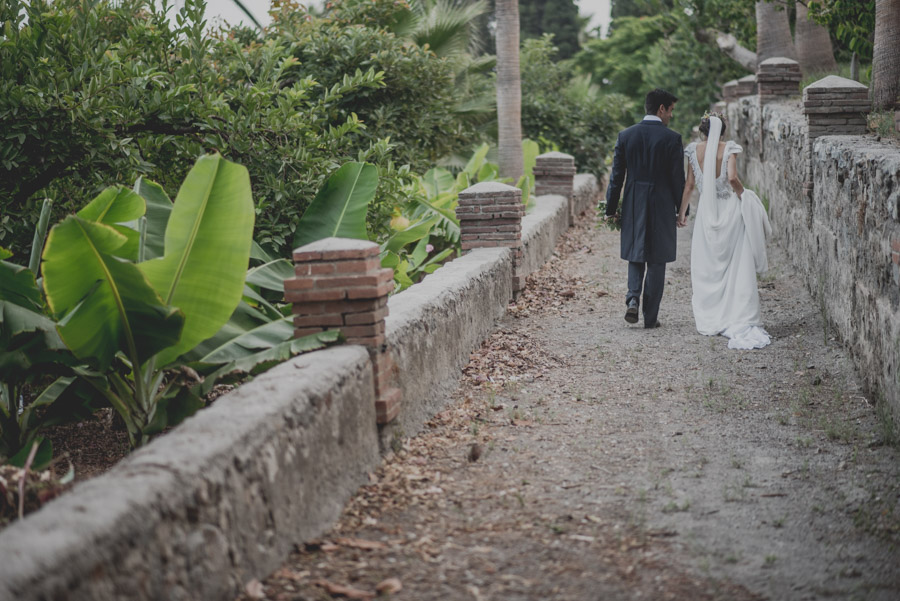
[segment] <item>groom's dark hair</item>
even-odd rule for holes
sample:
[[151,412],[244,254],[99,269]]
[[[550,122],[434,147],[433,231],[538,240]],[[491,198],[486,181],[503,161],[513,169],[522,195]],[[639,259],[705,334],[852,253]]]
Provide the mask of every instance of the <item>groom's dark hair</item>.
[[674,95],[660,88],[657,88],[647,93],[645,100],[645,110],[647,115],[656,115],[659,108],[662,105],[667,108],[669,107],[678,100]]

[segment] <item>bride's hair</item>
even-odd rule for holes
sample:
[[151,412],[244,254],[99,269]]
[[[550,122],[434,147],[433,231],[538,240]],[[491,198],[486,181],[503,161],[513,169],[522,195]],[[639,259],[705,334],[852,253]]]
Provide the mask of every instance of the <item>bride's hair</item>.
[[719,118],[722,122],[722,128],[720,134],[722,136],[724,136],[727,126],[727,122],[724,116],[718,113],[713,113],[704,116],[701,121],[699,128],[700,133],[707,137],[708,137],[709,133],[710,121],[710,117],[714,116]]

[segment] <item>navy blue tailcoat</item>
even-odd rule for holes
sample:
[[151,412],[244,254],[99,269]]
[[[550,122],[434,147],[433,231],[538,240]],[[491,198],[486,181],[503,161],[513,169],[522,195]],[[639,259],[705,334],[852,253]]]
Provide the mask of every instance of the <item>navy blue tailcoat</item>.
[[621,258],[632,262],[659,263],[673,262],[676,258],[676,220],[685,183],[682,137],[659,121],[645,120],[620,132],[616,143],[611,175],[606,197],[607,204],[606,215],[614,215],[617,209],[624,182],[624,195],[622,199]]

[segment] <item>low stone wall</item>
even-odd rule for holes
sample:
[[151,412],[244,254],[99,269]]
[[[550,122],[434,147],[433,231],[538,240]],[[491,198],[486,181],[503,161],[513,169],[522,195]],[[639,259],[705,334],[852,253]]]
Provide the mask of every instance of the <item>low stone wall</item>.
[[394,421],[381,428],[382,451],[390,448],[390,443],[395,437],[410,436],[420,431],[424,424],[446,404],[471,353],[491,332],[497,319],[502,316],[512,296],[513,256],[509,248],[486,248],[475,250],[445,265],[419,283],[392,297],[388,302],[389,314],[386,319],[387,341],[397,367],[395,384],[400,388],[402,400],[399,415]]
[[[394,437],[413,435],[446,403],[471,352],[488,336],[513,295],[514,254],[511,248],[482,248],[453,261],[390,300],[384,338],[397,366],[395,385],[403,391],[398,416],[380,429],[376,424],[376,393],[370,348],[348,345],[303,355],[278,366],[223,397],[169,433],[128,457],[106,474],[79,485],[49,506],[0,532],[0,599],[33,600],[231,600],[252,578],[260,578],[274,570],[296,543],[313,538],[328,529]],[[569,211],[596,203],[599,193],[595,177],[578,177],[574,185],[572,209],[563,197],[537,197],[538,211],[523,221],[522,251],[533,263],[518,268],[526,274],[547,259],[566,226]]]
[[900,151],[895,144],[879,141],[872,135],[824,135],[811,140],[799,100],[773,102],[760,107],[756,97],[747,97],[728,104],[729,134],[745,148],[739,166],[746,183],[769,201],[771,222],[781,244],[786,248],[835,333],[851,348],[854,361],[868,389],[888,401],[896,419],[900,416],[900,236],[898,209],[900,205]]
[[165,600],[230,599],[248,580],[266,574],[279,564],[295,543],[316,536],[338,517],[345,503],[379,461],[371,367],[367,352],[361,346],[343,346],[303,355],[281,365],[228,394],[169,433],[123,460],[108,473],[86,482],[23,521],[12,524],[0,534],[0,599],[32,600],[65,599],[93,601],[155,599]]

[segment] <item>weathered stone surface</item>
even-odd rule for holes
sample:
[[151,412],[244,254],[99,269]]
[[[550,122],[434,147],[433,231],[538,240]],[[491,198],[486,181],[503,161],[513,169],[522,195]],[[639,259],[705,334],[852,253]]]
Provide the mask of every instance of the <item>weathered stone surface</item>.
[[372,374],[368,355],[362,347],[346,346],[301,356],[277,367],[223,397],[179,427],[128,457],[106,474],[86,482],[23,521],[12,524],[0,534],[0,599],[136,600],[141,599],[232,599],[249,579],[262,576],[275,569],[296,542],[318,536],[339,514],[345,502],[379,460],[374,411]]
[[[813,295],[821,300],[831,328],[854,350],[853,356],[863,381],[873,394],[882,394],[900,419],[900,268],[894,261],[893,240],[900,239],[900,152],[895,145],[877,141],[870,135],[851,136],[833,135],[835,128],[851,126],[827,126],[829,130],[813,141],[807,136],[799,103],[766,104],[763,108],[745,100],[729,106],[730,130],[745,150],[740,167],[746,182],[769,200],[771,222],[781,245],[785,246]],[[812,184],[812,194],[807,194],[808,182]]]
[[532,210],[522,221],[523,229],[522,237],[524,245],[521,273],[526,276],[538,269],[551,255],[560,236],[565,232],[569,225],[569,201],[566,197],[558,195],[542,195],[534,198],[535,206]]
[[[524,275],[513,275],[513,262],[531,253],[532,269],[539,267],[538,255],[548,257],[565,226],[566,203],[554,201],[540,205],[515,248],[479,249],[451,262],[406,291],[391,298],[384,332],[371,336],[372,344],[387,344],[398,369],[395,383],[384,377],[393,364],[385,363],[375,375],[369,354],[363,346],[343,346],[304,355],[276,367],[225,396],[165,436],[126,459],[106,474],[91,480],[0,534],[0,599],[33,600],[226,600],[234,598],[248,581],[271,572],[295,543],[315,537],[330,526],[351,494],[380,459],[378,447],[387,448],[395,435],[412,435],[445,404],[471,351],[489,334],[511,298],[514,281],[523,282]],[[344,273],[337,266],[377,266],[377,257],[317,263],[331,247],[326,243],[320,248],[304,249],[310,262],[297,275]],[[577,214],[595,207],[600,190],[593,175],[577,175],[571,205]],[[353,326],[364,327],[386,311],[383,299],[353,300],[355,310],[372,312]],[[376,374],[382,387],[390,386],[377,408],[383,421],[399,412],[396,420],[378,430],[376,423]],[[333,300],[304,305],[304,310],[330,315],[339,309]],[[511,187],[498,184],[484,190],[488,195],[507,196]],[[501,218],[518,220],[519,212]],[[365,257],[372,251],[363,243]]]
[[387,343],[393,352],[393,358],[398,367],[396,384],[402,391],[403,405],[395,421],[381,429],[380,439],[383,449],[388,449],[394,436],[410,436],[420,431],[426,421],[446,405],[470,354],[490,333],[512,297],[513,251],[507,248],[478,248],[451,262],[408,289],[391,297],[388,304],[390,313],[386,320]]

